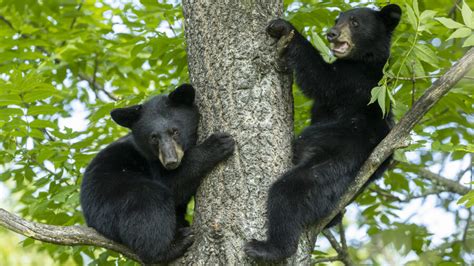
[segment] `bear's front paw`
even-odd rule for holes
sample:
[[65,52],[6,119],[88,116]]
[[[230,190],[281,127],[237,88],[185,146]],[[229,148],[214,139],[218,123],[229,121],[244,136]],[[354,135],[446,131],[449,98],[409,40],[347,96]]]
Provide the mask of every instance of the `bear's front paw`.
[[205,140],[203,144],[211,155],[217,156],[222,159],[225,158],[229,157],[233,153],[235,145],[235,142],[231,135],[226,133],[214,133]]
[[181,246],[183,253],[193,244],[194,240],[194,236],[193,231],[189,228],[183,228],[178,230],[178,233],[176,237],[176,242],[178,246]]
[[254,259],[259,261],[278,262],[290,256],[292,254],[289,254],[283,250],[277,248],[265,241],[260,241],[253,239],[247,243],[244,248],[244,252],[250,257]]
[[175,238],[178,239],[184,239],[190,237],[192,238],[194,235],[194,234],[193,230],[189,227],[182,227],[177,230]]
[[281,19],[275,19],[270,22],[266,29],[267,32],[270,36],[278,39],[283,36],[289,35],[292,30],[294,30],[294,28],[288,21]]

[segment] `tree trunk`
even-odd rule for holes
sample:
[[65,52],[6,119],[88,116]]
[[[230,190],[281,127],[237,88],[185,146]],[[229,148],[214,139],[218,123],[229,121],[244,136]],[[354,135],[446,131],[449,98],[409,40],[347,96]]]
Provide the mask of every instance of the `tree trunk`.
[[[266,199],[269,186],[290,166],[291,144],[293,133],[293,102],[291,92],[291,75],[284,75],[275,71],[276,58],[275,41],[265,34],[265,27],[271,19],[281,16],[283,9],[283,0],[255,1],[244,0],[236,1],[203,1],[184,0],[183,5],[190,79],[197,91],[197,101],[201,114],[201,121],[199,131],[201,140],[218,130],[233,134],[237,144],[234,156],[213,171],[203,182],[197,194],[193,226],[196,237],[195,243],[178,263],[216,265],[251,264],[242,249],[246,241],[252,238],[262,239],[266,231],[265,225]],[[300,244],[299,254],[288,261],[309,264],[312,243],[306,238]]]

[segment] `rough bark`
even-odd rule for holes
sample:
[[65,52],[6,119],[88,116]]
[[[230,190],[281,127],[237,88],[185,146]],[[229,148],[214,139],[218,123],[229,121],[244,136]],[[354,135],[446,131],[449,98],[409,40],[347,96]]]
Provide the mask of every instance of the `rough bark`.
[[[236,265],[252,263],[245,255],[242,247],[249,238],[263,238],[265,231],[265,206],[267,194],[270,184],[290,166],[293,110],[291,91],[291,76],[277,73],[273,65],[276,55],[274,40],[265,34],[265,28],[269,21],[281,15],[283,11],[283,0],[257,1],[202,1],[185,0],[183,3],[190,81],[197,90],[197,100],[202,117],[199,133],[202,138],[216,131],[224,131],[233,135],[237,143],[236,151],[233,157],[210,174],[202,184],[196,197],[196,204],[193,228],[196,236],[195,242],[183,259],[177,263],[195,263],[205,265]],[[301,252],[290,261],[307,264],[310,260],[311,242],[308,238],[300,243]]]

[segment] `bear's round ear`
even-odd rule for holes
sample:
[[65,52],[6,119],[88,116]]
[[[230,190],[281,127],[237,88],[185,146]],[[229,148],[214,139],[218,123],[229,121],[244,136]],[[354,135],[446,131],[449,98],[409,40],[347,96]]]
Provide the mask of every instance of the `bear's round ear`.
[[141,113],[142,105],[136,105],[132,106],[123,108],[119,108],[112,110],[110,114],[111,114],[112,119],[118,124],[124,127],[131,128],[134,123],[139,119]]
[[195,95],[195,91],[191,84],[182,84],[177,88],[169,94],[168,98],[173,102],[179,104],[191,105],[194,103]]
[[385,24],[388,31],[391,32],[393,31],[400,21],[402,12],[400,7],[398,5],[394,4],[389,4],[381,9],[379,12],[380,17],[381,17]]

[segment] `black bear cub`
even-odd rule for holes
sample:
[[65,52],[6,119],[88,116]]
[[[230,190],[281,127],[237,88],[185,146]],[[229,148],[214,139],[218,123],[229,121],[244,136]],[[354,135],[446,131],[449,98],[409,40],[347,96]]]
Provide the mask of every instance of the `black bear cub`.
[[[306,96],[314,100],[311,123],[295,141],[293,162],[295,166],[280,177],[270,188],[267,204],[268,231],[266,241],[251,240],[244,249],[249,256],[259,260],[278,261],[288,257],[295,253],[300,235],[305,227],[318,222],[332,211],[340,198],[354,179],[359,169],[375,147],[388,133],[391,127],[391,114],[384,118],[378,104],[368,105],[371,95],[371,89],[377,86],[383,75],[383,68],[390,55],[391,36],[401,17],[401,10],[399,6],[391,4],[377,11],[366,8],[358,8],[341,13],[333,26],[326,35],[337,60],[331,64],[326,63],[316,49],[287,21],[280,19],[273,20],[267,28],[267,32],[273,37],[279,40],[277,44],[279,54],[290,70],[294,71],[296,82]],[[369,180],[372,181],[380,177],[388,165],[388,159]],[[329,226],[340,223],[341,215],[337,215]]]
[[168,262],[181,256],[193,242],[193,237],[185,218],[186,207],[206,173],[233,153],[234,141],[228,134],[220,133],[213,134],[201,144],[196,145],[199,114],[194,102],[195,91],[191,85],[183,84],[168,95],[156,96],[143,104],[129,107],[116,109],[110,113],[116,124],[132,129],[130,134],[114,142],[98,153],[87,168],[82,183],[80,199],[87,224],[108,238],[124,244],[136,252],[144,263],[157,263]]

